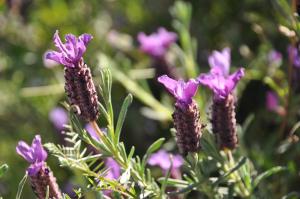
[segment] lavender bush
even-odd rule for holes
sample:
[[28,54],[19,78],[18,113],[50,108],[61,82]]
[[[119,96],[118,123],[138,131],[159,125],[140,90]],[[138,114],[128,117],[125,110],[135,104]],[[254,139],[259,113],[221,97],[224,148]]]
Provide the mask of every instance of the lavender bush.
[[[20,106],[34,118],[21,116],[8,121],[23,124],[22,131],[32,130],[25,121],[35,123],[35,130],[30,134],[16,136],[14,145],[20,164],[0,163],[0,195],[9,195],[18,199],[31,197],[46,198],[220,198],[299,198],[299,140],[298,136],[299,122],[299,34],[298,25],[299,6],[296,0],[290,2],[281,0],[271,1],[276,17],[276,30],[286,42],[278,44],[272,43],[269,28],[269,21],[254,12],[244,13],[244,19],[251,24],[251,28],[262,44],[249,44],[235,39],[243,36],[235,28],[225,27],[220,35],[210,28],[217,26],[224,17],[220,15],[219,9],[231,10],[226,3],[219,2],[206,4],[216,16],[208,16],[211,22],[202,21],[196,27],[193,18],[199,15],[202,8],[197,2],[175,1],[168,11],[168,25],[164,28],[165,22],[159,21],[149,30],[140,28],[129,34],[117,31],[119,24],[112,26],[107,13],[93,13],[94,22],[84,13],[92,13],[98,3],[94,1],[83,3],[76,0],[74,7],[82,9],[71,11],[73,20],[83,20],[83,26],[74,29],[65,22],[55,25],[61,19],[55,15],[44,26],[51,26],[52,39],[42,28],[35,34],[47,35],[42,52],[28,52],[23,61],[30,64],[38,54],[44,66],[36,70],[47,70],[48,74],[36,73],[37,78],[15,73],[12,81],[28,82],[24,85],[42,85],[16,88],[16,101],[22,99]],[[126,16],[137,24],[148,18],[140,1],[122,2],[122,6],[127,5]],[[26,17],[21,14],[24,4],[6,1],[10,12],[15,13],[26,23]],[[14,182],[14,188],[9,189],[5,181],[13,182],[11,174],[17,167],[24,176],[18,185]],[[32,40],[28,47],[43,46],[32,35],[27,34]],[[65,1],[61,1],[55,9],[64,9]],[[45,117],[53,135],[43,125]],[[50,85],[43,85],[44,78],[49,78]],[[9,151],[7,147],[2,147],[4,156]],[[10,108],[12,114],[20,107]],[[232,4],[232,10],[238,10],[236,4]],[[43,19],[43,12],[35,14]],[[122,14],[117,12],[116,18],[122,18]],[[32,141],[31,146],[21,140]],[[6,63],[5,59],[0,58],[0,63]],[[77,19],[78,13],[84,19]],[[10,123],[2,123],[12,128]],[[40,119],[38,113],[44,113]],[[12,189],[12,193],[4,192]],[[137,15],[144,16],[141,20]]]

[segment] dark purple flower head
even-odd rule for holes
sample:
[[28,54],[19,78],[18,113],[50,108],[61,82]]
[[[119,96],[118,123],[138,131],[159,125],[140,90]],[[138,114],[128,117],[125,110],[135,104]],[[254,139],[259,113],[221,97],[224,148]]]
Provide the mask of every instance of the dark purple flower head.
[[17,153],[20,155],[27,161],[31,164],[29,168],[27,170],[29,175],[31,176],[37,174],[44,164],[44,160],[45,161],[47,157],[47,153],[44,149],[41,142],[41,138],[40,135],[36,135],[32,142],[31,146],[30,146],[26,143],[23,141],[19,141],[19,142],[16,148]]
[[73,34],[69,34],[65,35],[65,40],[66,40],[65,44],[63,44],[58,34],[58,31],[56,31],[53,38],[54,43],[57,49],[57,51],[52,51],[47,53],[46,56],[47,59],[53,60],[67,67],[69,67],[73,68],[77,66],[83,55],[86,50],[86,47],[90,41],[93,37],[89,34],[84,34],[80,35],[77,39]]
[[211,55],[209,56],[208,61],[211,68],[213,68],[217,67],[221,69],[223,74],[226,76],[229,75],[229,71],[231,62],[230,48],[226,47],[228,48],[224,48],[221,52],[219,51],[213,51]]
[[64,127],[62,126],[68,123],[68,115],[66,111],[64,111],[66,110],[60,107],[55,107],[57,108],[52,109],[49,114],[49,118],[50,120],[53,124],[57,130],[63,130]]
[[177,37],[176,33],[172,32],[168,32],[165,28],[159,28],[157,32],[152,34],[148,36],[144,33],[142,32],[138,34],[137,38],[140,44],[140,49],[145,53],[151,56],[156,57],[160,57],[164,56],[166,52],[170,45],[176,41]]
[[171,173],[171,174],[174,178],[175,176],[179,178],[180,174],[180,167],[183,165],[184,161],[184,160],[181,155],[172,155],[172,159],[171,156],[171,154],[164,150],[159,150],[159,151],[151,155],[148,160],[148,164],[152,166],[158,166],[162,169],[163,173],[166,173],[170,168],[172,164]]
[[245,69],[241,68],[234,73],[230,75],[229,73],[230,65],[230,50],[229,48],[225,48],[222,52],[214,51],[212,55],[209,58],[209,63],[211,67],[210,73],[206,74],[202,74],[196,79],[200,82],[199,83],[210,88],[214,93],[216,99],[225,99],[233,90],[236,86],[239,81],[244,75],[244,70]]
[[291,62],[292,62],[295,67],[300,68],[300,58],[299,51],[296,47],[290,46],[289,45],[288,50],[289,58]]
[[109,169],[105,177],[109,179],[117,179],[119,178],[121,174],[121,170],[120,167],[116,161],[112,158],[107,158],[105,162],[106,167]]
[[163,75],[158,78],[158,82],[162,83],[165,87],[175,98],[175,99],[181,103],[188,104],[192,102],[192,98],[194,97],[196,93],[198,88],[198,84],[196,80],[192,79],[191,79],[187,82],[182,81],[184,80],[178,80],[178,81],[168,77],[167,75]]

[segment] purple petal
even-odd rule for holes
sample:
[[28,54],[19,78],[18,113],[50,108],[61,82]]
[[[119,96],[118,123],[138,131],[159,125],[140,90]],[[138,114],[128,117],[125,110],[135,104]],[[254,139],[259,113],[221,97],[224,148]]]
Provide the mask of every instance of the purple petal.
[[172,170],[180,168],[183,164],[183,158],[179,155],[174,155],[172,159],[171,158],[171,154],[166,151],[162,149],[157,152],[152,154],[149,158],[147,162],[149,165],[154,166],[158,166],[165,172],[169,170],[171,166],[171,160],[173,161],[172,166],[173,164]]
[[121,170],[120,167],[116,161],[112,158],[107,158],[105,162],[106,167],[109,169],[108,174],[107,172],[106,178],[113,179],[117,179],[119,178],[121,174]]
[[221,52],[217,51],[213,51],[213,53],[209,56],[208,61],[211,68],[217,67],[221,69],[223,73],[224,77],[225,76],[229,74],[230,63],[231,61],[230,52],[230,48],[224,48]]
[[84,33],[85,34],[83,34],[79,36],[79,40],[83,41],[84,45],[87,46],[89,42],[93,39],[92,35]]
[[55,128],[60,131],[61,130],[63,130],[64,126],[64,125],[68,123],[68,117],[67,113],[64,109],[60,107],[55,107],[57,108],[52,109],[50,113],[49,112],[49,117],[50,121],[54,124]]
[[62,54],[54,51],[51,51],[46,54],[46,59],[52,60],[57,62],[58,63],[62,64]]
[[30,163],[33,163],[34,161],[33,156],[32,158],[32,153],[31,149],[29,145],[23,141],[19,141],[17,146],[16,148],[16,152],[20,155],[27,161]]
[[277,93],[271,92],[273,91],[268,91],[266,97],[266,106],[269,111],[274,111],[278,108],[279,104],[278,102],[278,98],[276,94]]
[[86,130],[93,139],[99,141],[100,139],[97,133],[94,129],[91,124],[87,123],[89,124],[86,124],[85,128]]
[[158,78],[158,82],[162,83],[165,87],[176,99],[177,100],[186,103],[190,103],[192,99],[192,97],[194,97],[197,91],[198,87],[198,82],[193,79],[191,79],[187,82],[182,81],[184,80],[179,80],[177,81],[173,79],[168,77],[167,75],[164,75]]
[[28,175],[31,176],[36,176],[38,173],[43,167],[45,163],[43,162],[36,162],[38,163],[34,163],[30,165],[27,169]]
[[242,68],[237,71],[231,75],[227,77],[220,73],[218,68],[212,68],[209,74],[201,74],[197,79],[199,83],[211,89],[214,93],[216,98],[223,99],[227,97],[233,90],[236,86],[239,81],[244,75],[244,69]]
[[67,51],[59,36],[59,33],[57,29],[53,37],[53,40],[54,44],[59,51],[59,52],[63,52],[61,53],[65,52],[66,53]]
[[178,82],[175,80],[171,78],[166,75],[162,75],[164,76],[160,76],[158,79],[158,82],[163,84],[168,91],[175,97],[177,97],[176,94],[175,90],[177,86]]
[[32,148],[35,161],[36,162],[41,162],[45,161],[47,157],[47,153],[44,149],[41,142],[41,138],[40,135],[36,135],[32,142],[32,144],[31,148]]
[[138,40],[140,44],[140,49],[145,53],[151,56],[156,57],[160,57],[164,56],[168,49],[171,44],[175,42],[177,38],[176,34],[172,32],[168,32],[167,30],[163,28],[159,28],[157,32],[152,34],[148,36],[144,33],[139,33],[137,37]]

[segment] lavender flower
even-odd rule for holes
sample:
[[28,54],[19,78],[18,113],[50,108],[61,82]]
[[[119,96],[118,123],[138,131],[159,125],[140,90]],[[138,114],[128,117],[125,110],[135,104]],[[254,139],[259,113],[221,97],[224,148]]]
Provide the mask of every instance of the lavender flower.
[[138,40],[140,44],[140,49],[147,54],[154,57],[160,57],[164,56],[168,49],[170,45],[176,41],[177,37],[176,33],[172,32],[168,32],[165,28],[159,28],[157,32],[152,34],[148,36],[144,33],[142,32],[138,34]]
[[65,66],[65,90],[69,99],[70,104],[74,108],[75,112],[85,120],[89,122],[94,121],[98,118],[99,113],[98,108],[98,98],[94,84],[92,78],[91,71],[84,62],[82,57],[84,52],[86,51],[86,47],[92,38],[92,36],[88,34],[83,34],[77,38],[71,34],[67,34],[65,37],[67,43],[63,44],[58,35],[58,31],[56,31],[53,39],[54,43],[58,50],[47,53],[46,58],[53,60]]
[[109,179],[117,179],[119,178],[121,174],[121,170],[120,167],[116,161],[112,158],[108,158],[105,160],[105,164],[108,169],[109,169],[105,177]]
[[198,82],[193,79],[192,79],[187,82],[182,81],[184,80],[179,80],[177,81],[168,77],[167,75],[164,75],[158,78],[158,82],[162,83],[169,92],[174,96],[178,103],[183,104],[188,104],[192,102],[192,99],[195,95],[197,91],[198,87]]
[[100,138],[99,137],[97,133],[90,123],[86,124],[85,128],[86,130],[93,139],[99,141]]
[[64,125],[68,123],[68,117],[67,113],[64,108],[58,107],[56,107],[50,111],[49,116],[50,121],[52,122],[56,129],[60,131],[64,129]]
[[31,164],[29,168],[27,170],[29,175],[32,176],[36,175],[40,170],[43,166],[47,157],[47,153],[44,149],[41,143],[41,139],[40,135],[36,135],[32,142],[31,148],[27,143],[23,142],[25,141],[20,141],[17,146],[16,149],[17,153],[20,155],[27,161]]
[[226,47],[228,48],[224,48],[221,52],[217,51],[213,51],[211,55],[209,56],[208,61],[209,64],[211,68],[216,67],[222,69],[223,74],[228,75],[229,73],[230,63],[231,61],[230,48]]
[[230,75],[229,76],[230,60],[230,50],[229,48],[225,48],[222,52],[214,51],[209,57],[209,63],[211,67],[210,73],[206,74],[202,74],[196,79],[200,82],[199,83],[210,88],[214,93],[214,97],[218,99],[225,99],[233,90],[236,86],[239,81],[244,75],[244,70],[245,69],[241,68],[234,73]]
[[299,51],[296,47],[292,46],[289,46],[288,49],[288,53],[290,62],[293,63],[294,66],[298,68],[300,68],[300,58]]
[[62,198],[62,196],[58,186],[56,182],[56,179],[48,166],[47,166],[45,161],[47,157],[47,153],[44,149],[41,142],[41,137],[38,135],[36,135],[32,142],[32,145],[30,146],[23,141],[19,142],[16,148],[17,153],[23,157],[27,161],[31,164],[27,170],[28,176],[29,174],[31,184],[34,191],[39,199],[44,199],[46,196],[48,188],[49,190],[49,198],[58,199]]
[[273,92],[272,91],[268,91],[266,97],[266,106],[269,111],[275,111],[278,107],[279,106],[278,103],[278,99],[277,95]]
[[170,171],[171,176],[174,178],[180,178],[181,174],[180,172],[180,168],[183,164],[184,161],[181,155],[173,155],[171,159],[171,154],[164,150],[159,150],[159,151],[151,155],[148,160],[148,164],[152,166],[159,166],[165,174],[167,173],[171,166],[172,164],[172,167]]
[[52,60],[53,60],[67,67],[69,67],[73,68],[78,66],[78,64],[86,50],[86,47],[90,41],[93,37],[89,34],[83,34],[78,37],[78,39],[72,34],[67,34],[65,37],[66,42],[67,43],[63,44],[58,34],[58,31],[56,31],[53,38],[54,43],[58,50],[59,51],[51,51],[46,54],[46,58]]
[[197,103],[191,98],[196,94],[198,86],[197,82],[192,79],[187,82],[185,82],[182,80],[177,81],[172,79],[165,75],[158,78],[158,82],[162,83],[171,94],[175,97],[176,101],[175,106],[175,110],[173,114],[174,125],[176,130],[177,143],[182,153],[185,155],[189,152],[195,152],[199,149],[200,145],[201,129],[200,119],[200,115]]
[[236,129],[235,108],[235,99],[232,93],[234,89],[239,81],[244,75],[244,70],[245,69],[241,68],[234,73],[229,76],[230,58],[230,51],[227,47],[221,52],[214,51],[209,58],[209,62],[211,67],[210,73],[206,74],[201,74],[197,79],[199,83],[209,88],[213,91],[214,95],[212,107],[212,122],[213,132],[217,135],[217,139],[222,149],[226,148],[231,149],[236,148],[238,141]]

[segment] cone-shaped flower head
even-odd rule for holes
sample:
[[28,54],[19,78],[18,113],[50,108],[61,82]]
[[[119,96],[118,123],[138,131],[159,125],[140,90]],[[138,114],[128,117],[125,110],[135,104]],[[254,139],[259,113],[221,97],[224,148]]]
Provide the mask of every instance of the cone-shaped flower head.
[[48,193],[49,198],[58,199],[62,198],[62,195],[57,183],[56,184],[56,179],[53,175],[52,171],[50,169],[47,165],[45,161],[47,157],[47,153],[42,146],[41,139],[40,135],[36,135],[32,142],[31,147],[23,141],[19,142],[16,148],[17,153],[23,157],[27,161],[31,164],[27,170],[30,180],[31,186],[36,195],[40,199],[44,199]]
[[177,80],[172,79],[165,75],[164,75],[160,77],[159,76],[158,81],[164,85],[169,92],[173,95],[176,100],[175,106],[175,110],[173,114],[174,125],[176,130],[177,143],[181,152],[185,155],[189,152],[195,152],[199,149],[200,145],[201,129],[200,119],[200,115],[197,103],[192,99],[195,95],[197,91],[198,85],[197,81],[192,79],[187,82],[181,80],[175,81]]
[[177,102],[185,104],[188,104],[192,102],[192,98],[194,97],[196,93],[198,88],[198,84],[196,80],[192,79],[191,79],[187,82],[182,81],[184,80],[178,80],[178,81],[168,77],[167,75],[164,75],[158,78],[158,82],[162,83],[169,92],[173,95]]
[[199,83],[211,89],[214,93],[215,98],[220,99],[225,99],[234,89],[239,81],[244,75],[244,69],[242,68],[238,69],[237,71],[230,75],[229,76],[230,57],[231,56],[227,54],[230,52],[229,49],[226,48],[221,52],[214,51],[212,55],[209,58],[209,63],[211,67],[210,73],[206,74],[202,74],[196,79],[200,82]]
[[152,34],[148,36],[144,33],[143,32],[139,33],[137,38],[140,44],[140,49],[145,53],[151,56],[156,57],[160,57],[164,56],[168,49],[170,45],[176,41],[177,37],[176,33],[172,32],[168,32],[165,28],[159,28],[157,32],[158,33],[152,33]]
[[172,155],[172,159],[171,156],[171,154],[164,150],[159,150],[159,151],[151,155],[148,160],[148,164],[152,166],[159,166],[165,174],[167,173],[171,166],[172,164],[171,172],[171,176],[174,178],[180,178],[180,168],[183,164],[184,160],[181,155]]
[[92,38],[93,37],[89,34],[84,34],[80,35],[77,39],[73,34],[69,34],[65,35],[65,39],[66,41],[64,44],[61,40],[59,36],[58,31],[56,31],[53,38],[53,41],[57,49],[57,51],[51,51],[46,54],[46,58],[52,60],[53,60],[67,67],[71,67],[72,68],[77,66],[83,55],[86,50],[86,47]]
[[299,51],[296,47],[292,46],[289,46],[288,49],[288,53],[290,61],[295,67],[300,68],[300,55]]
[[58,62],[64,65],[65,75],[65,90],[69,100],[69,102],[74,109],[77,114],[83,119],[87,121],[95,121],[98,117],[99,113],[98,108],[98,98],[95,87],[93,82],[91,73],[90,69],[84,62],[82,57],[84,52],[86,51],[86,47],[92,38],[92,36],[88,34],[83,34],[77,38],[71,34],[67,34],[65,37],[67,43],[63,44],[58,35],[58,31],[56,31],[54,35],[54,43],[58,50],[49,52],[46,56],[47,58]]
[[29,175],[32,176],[37,174],[40,170],[44,164],[45,161],[47,157],[47,153],[44,149],[41,142],[41,138],[40,135],[36,135],[32,142],[31,146],[30,146],[26,143],[23,141],[19,141],[19,142],[16,148],[17,153],[20,155],[27,161],[31,164],[29,168],[27,170]]

